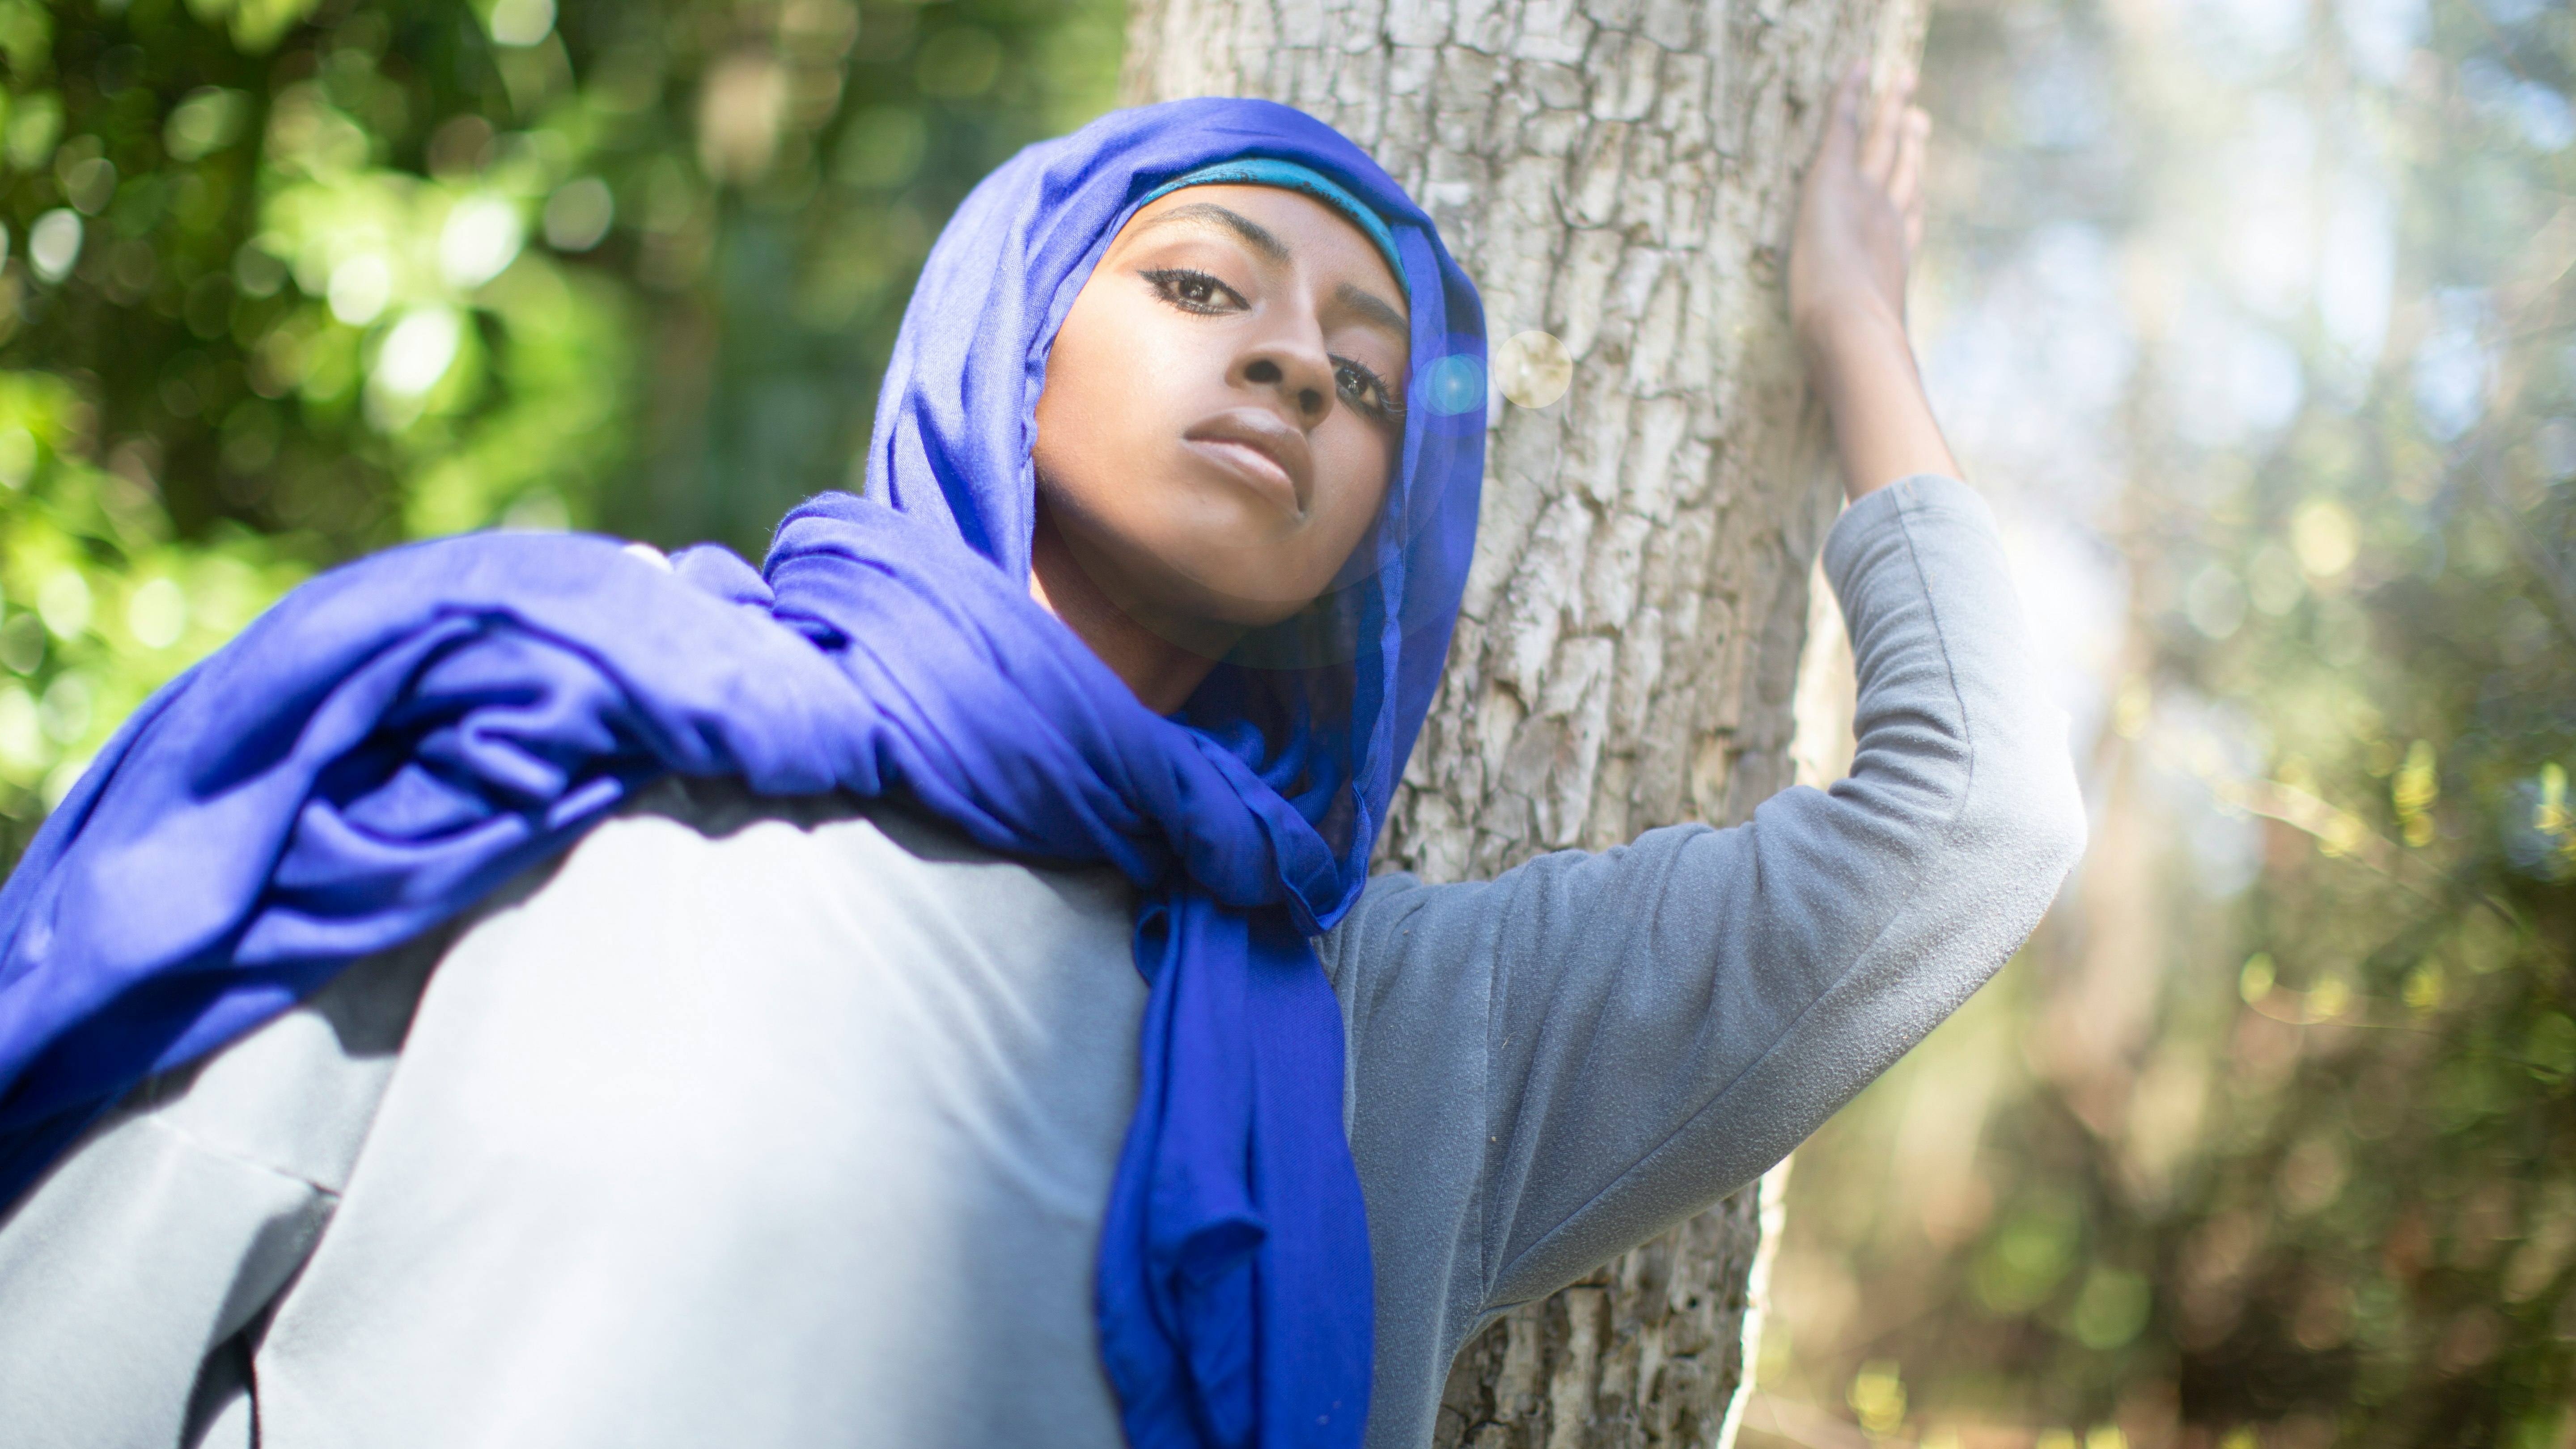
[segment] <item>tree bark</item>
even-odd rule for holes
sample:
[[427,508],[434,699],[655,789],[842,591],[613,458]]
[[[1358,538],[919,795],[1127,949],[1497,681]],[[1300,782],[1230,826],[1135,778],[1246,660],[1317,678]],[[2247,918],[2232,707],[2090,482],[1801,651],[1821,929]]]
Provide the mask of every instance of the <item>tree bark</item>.
[[[1571,391],[1546,408],[1496,404],[1476,558],[1442,688],[1393,808],[1380,863],[1439,881],[1489,876],[1551,848],[1607,848],[1649,828],[1692,819],[1734,824],[1792,780],[1793,697],[1809,623],[1811,563],[1839,499],[1786,322],[1785,261],[1799,178],[1838,68],[1867,55],[1881,73],[1920,51],[1923,0],[1133,0],[1124,88],[1131,103],[1217,93],[1268,97],[1305,109],[1359,141],[1422,202],[1483,294],[1494,344],[1533,329],[1558,337],[1574,361]],[[1464,1348],[1448,1381],[1435,1444],[1480,1449],[1709,1445],[1730,1441],[1746,1382],[1763,1246],[1777,1236],[1777,1173],[1539,1303],[1512,1310]]]

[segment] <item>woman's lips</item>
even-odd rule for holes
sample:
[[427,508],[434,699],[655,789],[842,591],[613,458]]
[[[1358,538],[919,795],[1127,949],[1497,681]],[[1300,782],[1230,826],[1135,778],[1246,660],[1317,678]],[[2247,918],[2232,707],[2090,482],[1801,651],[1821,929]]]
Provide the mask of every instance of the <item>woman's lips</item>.
[[1187,445],[1270,498],[1293,515],[1302,515],[1307,505],[1305,474],[1310,466],[1303,436],[1275,423],[1228,418],[1195,430],[1183,438]]
[[1294,483],[1284,468],[1266,452],[1239,440],[1223,438],[1189,440],[1191,446],[1230,470],[1248,479],[1289,508],[1295,509],[1298,502]]

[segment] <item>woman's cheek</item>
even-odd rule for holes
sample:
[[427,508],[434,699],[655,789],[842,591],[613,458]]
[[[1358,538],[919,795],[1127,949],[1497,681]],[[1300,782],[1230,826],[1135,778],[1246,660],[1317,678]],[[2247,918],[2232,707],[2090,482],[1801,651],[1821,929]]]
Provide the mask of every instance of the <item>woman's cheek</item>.
[[1319,500],[1317,523],[1337,539],[1355,539],[1380,510],[1393,471],[1395,446],[1377,426],[1351,417],[1350,425],[1331,438],[1318,463],[1332,483],[1330,496]]

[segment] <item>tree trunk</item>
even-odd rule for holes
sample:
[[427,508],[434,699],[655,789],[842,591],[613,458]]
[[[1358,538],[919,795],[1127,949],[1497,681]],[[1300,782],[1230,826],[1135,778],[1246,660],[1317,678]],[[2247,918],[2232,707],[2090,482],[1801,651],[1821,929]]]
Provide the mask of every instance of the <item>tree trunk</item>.
[[[1270,97],[1305,109],[1353,136],[1420,199],[1483,294],[1493,342],[1544,330],[1573,358],[1572,389],[1550,407],[1500,406],[1493,419],[1478,550],[1444,684],[1393,810],[1381,861],[1438,880],[1489,876],[1550,848],[1611,846],[1651,827],[1692,819],[1734,824],[1792,779],[1793,694],[1809,622],[1811,562],[1838,500],[1786,324],[1783,270],[1799,177],[1836,70],[1867,53],[1881,72],[1920,48],[1922,0],[1133,0],[1124,90],[1131,103],[1213,93]],[[1730,1439],[1747,1371],[1761,1248],[1777,1235],[1777,1173],[1547,1299],[1509,1313],[1464,1348],[1449,1378],[1435,1444],[1473,1449],[1712,1445]]]

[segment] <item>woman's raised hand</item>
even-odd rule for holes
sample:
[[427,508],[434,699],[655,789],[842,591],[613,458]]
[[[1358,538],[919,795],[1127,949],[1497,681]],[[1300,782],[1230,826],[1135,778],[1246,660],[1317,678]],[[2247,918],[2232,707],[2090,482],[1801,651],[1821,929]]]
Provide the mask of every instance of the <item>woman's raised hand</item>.
[[1790,262],[1790,316],[1812,378],[1831,411],[1848,494],[1854,498],[1914,472],[1960,473],[1924,398],[1905,328],[1905,276],[1924,229],[1922,170],[1931,121],[1911,103],[1914,77],[1900,74],[1864,112],[1864,70],[1855,64],[1837,87],[1819,151],[1806,176]]
[[1906,272],[1925,225],[1920,180],[1931,120],[1923,110],[1910,104],[1915,82],[1911,73],[1899,75],[1864,113],[1864,69],[1855,64],[1836,88],[1821,145],[1805,181],[1790,270],[1791,314],[1803,336],[1812,327],[1839,325],[1844,313],[1859,312],[1903,327]]

